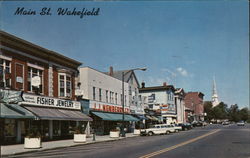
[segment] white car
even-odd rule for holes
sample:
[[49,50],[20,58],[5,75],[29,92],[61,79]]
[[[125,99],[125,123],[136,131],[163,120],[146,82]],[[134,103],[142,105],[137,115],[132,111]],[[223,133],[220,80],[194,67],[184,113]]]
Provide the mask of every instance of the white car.
[[237,126],[244,126],[245,125],[244,121],[239,121],[238,123],[237,121]]
[[170,126],[171,125],[161,124],[157,124],[155,125],[154,125],[151,127],[147,129],[141,129],[141,135],[148,135],[150,136],[160,134],[168,134],[172,132],[176,132],[175,131],[174,127]]

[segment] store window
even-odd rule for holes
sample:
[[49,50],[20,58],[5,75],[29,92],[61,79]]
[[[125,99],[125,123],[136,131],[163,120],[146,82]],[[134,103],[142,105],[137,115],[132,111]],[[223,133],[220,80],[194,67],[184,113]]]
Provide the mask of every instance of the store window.
[[10,75],[11,71],[11,62],[9,60],[5,60],[0,58],[0,87],[10,88],[11,84],[11,79]]
[[14,119],[5,119],[4,130],[5,137],[15,137],[16,136],[15,121]]
[[60,121],[54,120],[53,121],[53,136],[60,136],[61,131],[60,128]]
[[[30,92],[37,93],[41,93],[42,95],[43,91],[43,70],[37,69],[38,68],[28,67],[28,91]],[[37,76],[38,76],[39,76],[40,80],[40,85],[38,87],[34,86],[33,87],[32,78]]]
[[71,83],[72,85],[71,80],[71,76],[69,74],[63,73],[59,73],[59,97],[71,97],[72,88]]

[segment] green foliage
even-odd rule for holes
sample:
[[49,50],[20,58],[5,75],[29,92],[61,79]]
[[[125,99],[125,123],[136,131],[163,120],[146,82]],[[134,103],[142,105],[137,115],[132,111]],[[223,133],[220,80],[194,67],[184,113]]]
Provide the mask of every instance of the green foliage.
[[31,127],[27,130],[26,134],[27,133],[26,137],[31,138],[40,138],[41,136],[41,135],[37,127]]
[[248,108],[244,108],[240,110],[239,113],[239,114],[241,118],[241,120],[247,121],[249,117],[249,113]]
[[75,128],[75,134],[85,134],[85,127],[84,129],[83,125],[80,124],[80,125]]
[[204,102],[204,112],[208,114],[207,115],[205,118],[207,121],[211,121],[213,119],[217,120],[224,119],[228,119],[231,121],[237,122],[241,120],[247,121],[250,122],[250,110],[247,108],[239,109],[237,104],[233,105],[231,105],[229,109],[227,106],[228,105],[222,102],[218,105],[216,107],[212,107],[212,103],[208,101],[209,102]]

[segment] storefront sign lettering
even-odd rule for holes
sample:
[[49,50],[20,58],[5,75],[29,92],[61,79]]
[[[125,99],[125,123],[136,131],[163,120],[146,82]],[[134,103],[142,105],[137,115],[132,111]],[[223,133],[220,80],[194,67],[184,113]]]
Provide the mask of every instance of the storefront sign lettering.
[[[90,102],[90,108],[97,111],[113,112],[118,113],[123,113],[123,108],[120,106],[111,105],[103,104],[97,104],[97,102]],[[124,112],[126,113],[130,113],[131,112],[129,108],[124,108]]]
[[23,101],[22,96],[22,91],[5,90],[4,90],[2,90],[0,91],[1,95],[0,98],[1,98],[1,102],[8,103],[17,103],[21,101]]
[[80,102],[68,100],[66,100],[54,98],[40,96],[25,94],[23,94],[23,97],[24,101],[20,103],[26,105],[40,106],[55,107],[61,108],[78,109],[78,110],[81,109],[81,105]]
[[174,104],[168,104],[164,105],[161,105],[161,113],[164,114],[168,113],[169,114],[175,114],[176,113],[176,109]]

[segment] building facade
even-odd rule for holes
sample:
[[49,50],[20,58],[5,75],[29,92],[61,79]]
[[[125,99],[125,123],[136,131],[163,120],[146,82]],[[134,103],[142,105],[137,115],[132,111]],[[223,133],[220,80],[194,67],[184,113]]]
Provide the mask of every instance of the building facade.
[[185,101],[186,113],[186,121],[188,122],[199,121],[203,121],[204,119],[204,111],[203,100],[204,94],[200,92],[190,92],[186,93],[184,101]]
[[[60,139],[66,137],[71,137],[73,129],[79,121],[89,121],[92,119],[81,113],[81,103],[76,101],[75,92],[76,81],[75,80],[78,74],[77,68],[81,65],[81,63],[50,50],[41,47],[12,35],[2,31],[0,31],[1,40],[0,43],[0,86],[2,99],[1,102],[1,117],[0,121],[2,134],[1,134],[2,142],[7,143],[18,142],[22,142],[24,137],[27,133],[27,128],[35,128],[42,134],[42,140]],[[12,95],[19,94],[18,91],[23,99],[11,105],[9,101],[3,102],[4,98],[9,98],[11,93]],[[26,117],[26,113],[30,116],[31,117]]]
[[[94,120],[91,126],[95,131],[96,134],[108,134],[112,130],[120,127],[123,122],[123,108],[122,101],[123,97],[122,88],[122,81],[105,73],[99,71],[89,67],[83,67],[79,68],[80,76],[79,75],[80,88],[83,92],[82,98],[89,100],[89,104],[90,112],[91,116]],[[126,124],[128,130],[132,128],[130,123],[139,120],[132,116],[131,113],[129,98],[129,84],[124,81],[124,114],[125,112],[124,120]]]
[[174,86],[170,85],[167,85],[164,81],[163,86],[149,87],[145,87],[145,83],[143,83],[143,86],[139,90],[140,95],[143,101],[144,106],[146,113],[147,116],[149,116],[148,118],[156,121],[155,118],[158,119],[158,122],[169,124],[173,123],[177,123],[177,108],[174,102],[177,101],[177,97],[176,100],[175,99],[175,90]]
[[185,92],[184,92],[183,88],[176,88],[175,92],[174,95],[175,93],[174,100],[175,98],[175,103],[177,110],[176,108],[177,112],[177,123],[185,123],[185,104],[184,100],[185,96]]

